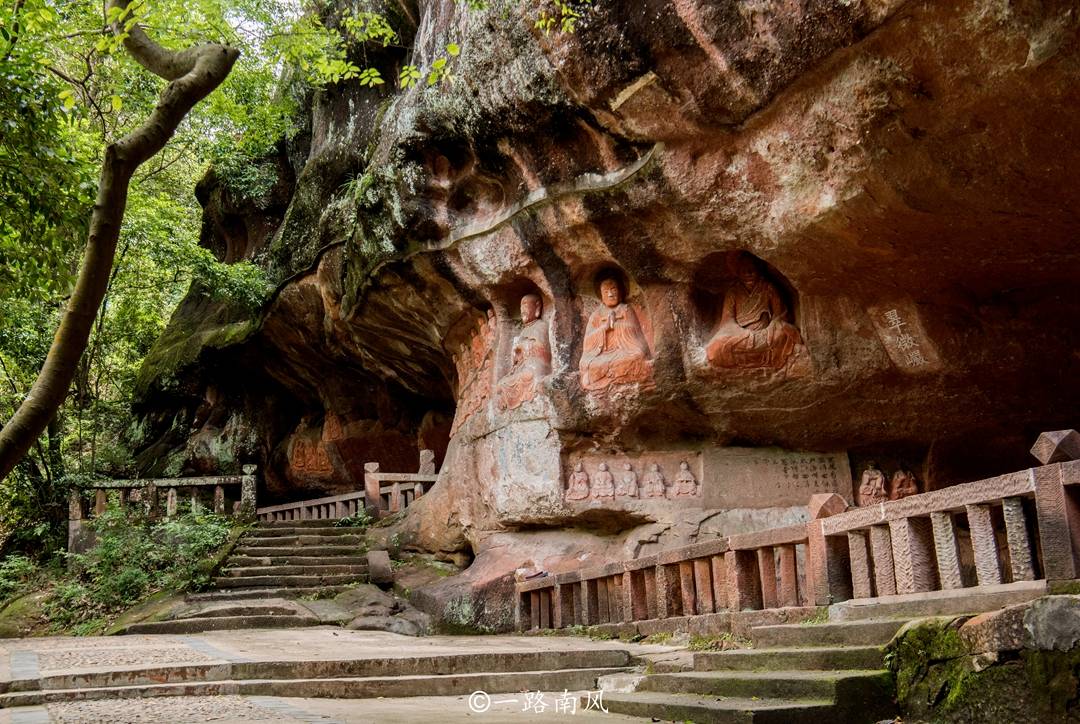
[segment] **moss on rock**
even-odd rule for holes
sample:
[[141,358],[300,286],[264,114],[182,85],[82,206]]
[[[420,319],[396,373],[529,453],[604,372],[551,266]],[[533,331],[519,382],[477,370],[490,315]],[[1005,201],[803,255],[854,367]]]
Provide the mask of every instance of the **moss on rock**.
[[960,619],[928,619],[905,627],[891,643],[887,661],[896,678],[897,699],[905,721],[964,722],[1074,721],[1080,718],[1080,647],[1069,652],[1025,650],[1015,654],[972,656],[966,650],[958,633]]

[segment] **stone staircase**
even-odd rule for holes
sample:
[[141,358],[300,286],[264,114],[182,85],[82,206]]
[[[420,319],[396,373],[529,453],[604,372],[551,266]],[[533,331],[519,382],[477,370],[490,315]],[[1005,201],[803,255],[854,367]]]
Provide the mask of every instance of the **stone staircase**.
[[697,723],[796,724],[803,722],[848,722],[864,724],[894,717],[892,675],[882,666],[886,644],[905,622],[904,618],[805,624],[790,624],[753,627],[750,631],[754,649],[694,653],[691,670],[654,673],[646,676],[632,693],[605,693],[604,703],[611,712],[667,721],[692,721]]
[[240,661],[193,664],[127,666],[121,670],[99,667],[93,671],[57,673],[37,678],[0,683],[0,710],[65,702],[183,696],[215,696],[228,695],[365,699],[425,696],[465,696],[478,690],[490,694],[532,691],[594,690],[598,678],[625,670],[632,665],[632,656],[625,650],[597,646],[573,651],[536,651],[421,654],[369,652],[364,658],[334,659]]
[[885,647],[901,627],[911,619],[978,613],[1028,601],[1046,593],[1046,582],[1034,581],[985,587],[894,596],[876,600],[855,600],[829,606],[828,620],[821,623],[781,624],[750,627],[752,648],[719,652],[697,652],[688,665],[684,659],[655,667],[631,693],[605,692],[604,702],[612,712],[661,720],[754,724],[844,723],[863,724],[895,717],[895,686],[892,675],[884,667]]
[[320,625],[320,620],[295,600],[302,597],[329,597],[367,580],[368,566],[362,547],[364,538],[348,527],[335,527],[327,520],[261,522],[244,534],[229,556],[209,591],[187,595],[186,606],[165,620],[140,622],[127,625],[121,634],[179,633],[250,628],[288,628]]
[[348,527],[335,527],[327,520],[303,521],[261,522],[243,536],[227,560],[219,576],[214,579],[214,591],[191,596],[190,600],[223,600],[243,598],[288,597],[339,592],[349,584],[366,580],[367,562],[362,549],[363,537]]

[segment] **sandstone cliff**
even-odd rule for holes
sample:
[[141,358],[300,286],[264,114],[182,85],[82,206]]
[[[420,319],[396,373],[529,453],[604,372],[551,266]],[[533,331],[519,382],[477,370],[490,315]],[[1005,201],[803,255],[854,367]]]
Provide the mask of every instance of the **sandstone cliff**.
[[[474,564],[465,581],[485,586],[519,566],[549,568],[691,540],[704,533],[798,520],[800,491],[734,490],[719,460],[727,448],[781,448],[842,469],[841,492],[871,459],[887,472],[910,467],[923,486],[937,487],[1023,467],[1033,432],[1073,426],[1080,396],[1078,252],[1080,139],[1080,17],[1073,3],[1035,0],[720,2],[702,0],[596,1],[572,36],[537,32],[532,3],[501,3],[481,13],[447,0],[394,4],[420,65],[452,39],[463,46],[452,84],[397,92],[346,84],[309,95],[302,132],[269,161],[280,179],[270,199],[239,203],[208,178],[199,192],[207,207],[203,242],[226,260],[254,258],[281,284],[257,319],[190,294],[148,362],[139,413],[145,473],[202,471],[254,460],[265,470],[264,501],[357,489],[368,460],[392,471],[414,471],[420,447],[437,450],[441,479],[398,526],[408,545]],[[694,495],[602,503],[568,500],[567,484],[577,461],[595,482],[601,460],[619,477],[628,463],[640,480],[656,462],[671,485],[684,459],[702,488]],[[540,298],[551,369],[505,394],[520,337],[519,301],[527,293]],[[602,365],[625,378],[598,390],[582,383],[592,324],[606,325],[605,309],[625,309],[618,323],[645,342],[610,341]],[[724,320],[724,310],[758,306],[783,323],[759,331]],[[621,307],[603,307],[598,286],[604,277],[617,278]],[[758,292],[739,292],[745,265],[755,269]],[[644,368],[620,354],[636,344],[648,351]],[[497,625],[500,611],[471,612],[465,618]]]

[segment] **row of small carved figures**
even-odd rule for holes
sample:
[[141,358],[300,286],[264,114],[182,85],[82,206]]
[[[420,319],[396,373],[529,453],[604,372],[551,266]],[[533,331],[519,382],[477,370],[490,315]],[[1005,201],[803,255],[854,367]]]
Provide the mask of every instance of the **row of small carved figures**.
[[886,476],[872,461],[862,473],[858,493],[858,502],[860,506],[874,505],[891,500],[896,500],[920,493],[919,484],[913,473],[908,470],[901,468],[894,472],[890,484],[886,485]]
[[691,470],[688,462],[682,461],[673,483],[669,486],[658,464],[652,463],[643,477],[639,488],[638,476],[630,462],[624,462],[622,475],[617,479],[606,463],[600,463],[597,471],[591,477],[584,469],[583,463],[578,462],[569,477],[565,499],[573,501],[579,501],[591,498],[596,499],[620,497],[640,498],[672,498],[693,497],[699,495],[700,487]]

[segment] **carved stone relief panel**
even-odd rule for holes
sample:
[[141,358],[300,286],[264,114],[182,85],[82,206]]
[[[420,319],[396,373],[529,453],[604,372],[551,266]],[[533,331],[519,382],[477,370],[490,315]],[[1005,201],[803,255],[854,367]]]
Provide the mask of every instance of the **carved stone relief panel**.
[[503,411],[514,409],[536,397],[540,390],[542,380],[550,374],[552,362],[547,319],[543,318],[543,300],[538,294],[526,294],[520,299],[521,327],[512,342],[510,368],[497,384],[498,408]]
[[590,316],[586,325],[579,367],[582,388],[591,392],[601,392],[612,386],[634,384],[652,384],[652,368],[651,353],[637,307],[626,302],[623,283],[616,275],[601,277],[599,289],[602,304]]
[[493,347],[495,328],[493,310],[488,310],[487,315],[480,319],[457,350],[453,357],[458,377],[457,409],[451,435],[455,433],[471,418],[478,412],[484,410],[491,395],[492,379],[494,362]]
[[703,455],[704,474],[702,481],[704,504],[706,508],[752,508],[806,505],[813,494],[820,493],[837,493],[848,501],[852,500],[852,479],[847,453],[792,452],[774,448],[705,448]]

